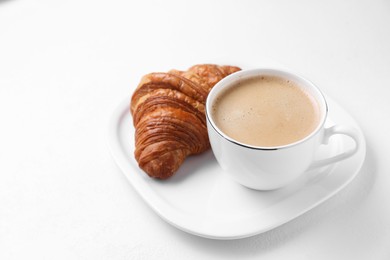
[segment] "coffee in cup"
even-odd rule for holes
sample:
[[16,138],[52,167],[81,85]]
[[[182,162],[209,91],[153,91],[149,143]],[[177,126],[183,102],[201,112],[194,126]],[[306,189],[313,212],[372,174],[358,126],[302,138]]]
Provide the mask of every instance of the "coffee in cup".
[[320,108],[318,102],[308,93],[304,90],[294,81],[280,77],[265,74],[257,77],[241,80],[232,85],[228,88],[221,91],[212,106],[212,116],[215,123],[222,132],[234,139],[242,143],[262,147],[274,147],[297,142],[313,132],[318,125],[320,120]]

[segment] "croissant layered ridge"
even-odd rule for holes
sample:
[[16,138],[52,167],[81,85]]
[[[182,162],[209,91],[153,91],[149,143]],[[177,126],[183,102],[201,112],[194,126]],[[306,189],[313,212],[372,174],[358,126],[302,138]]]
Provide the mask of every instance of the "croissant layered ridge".
[[134,154],[140,168],[151,177],[162,179],[167,179],[175,173],[189,155],[202,153],[210,148],[205,117],[205,103],[209,92],[216,83],[230,74],[241,69],[234,66],[222,66],[211,64],[201,64],[193,66],[186,71],[172,70],[166,73],[161,72],[148,74],[143,77],[133,94],[131,99],[130,110],[133,117],[133,122],[135,129],[135,149]]

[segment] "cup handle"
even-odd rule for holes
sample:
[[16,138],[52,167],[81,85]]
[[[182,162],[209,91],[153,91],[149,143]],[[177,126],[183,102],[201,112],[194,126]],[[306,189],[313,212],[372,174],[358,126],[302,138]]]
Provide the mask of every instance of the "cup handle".
[[344,135],[348,136],[354,140],[355,144],[354,148],[352,148],[346,151],[332,157],[324,159],[314,161],[310,166],[309,169],[312,169],[328,165],[348,158],[355,154],[358,150],[360,145],[361,145],[361,139],[356,129],[349,127],[340,125],[336,125],[329,128],[325,128],[324,136],[322,141],[322,145],[323,144],[327,145],[331,136],[338,134]]

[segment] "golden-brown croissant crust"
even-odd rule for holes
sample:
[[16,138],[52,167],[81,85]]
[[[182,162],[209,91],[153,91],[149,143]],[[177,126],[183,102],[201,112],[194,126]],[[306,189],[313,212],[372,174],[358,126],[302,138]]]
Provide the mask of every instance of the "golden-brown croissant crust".
[[215,84],[226,76],[241,69],[233,66],[221,66],[210,64],[194,65],[186,71],[171,70],[167,73],[151,73],[144,76],[132,96],[130,108],[135,129],[135,157],[140,167],[151,177],[165,179],[171,176],[176,172],[187,156],[200,153],[210,148],[207,131],[205,113],[205,104],[208,93]]

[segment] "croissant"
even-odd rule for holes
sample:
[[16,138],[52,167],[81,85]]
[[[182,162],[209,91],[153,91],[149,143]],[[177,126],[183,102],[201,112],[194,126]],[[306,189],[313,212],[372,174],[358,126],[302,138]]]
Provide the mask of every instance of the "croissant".
[[135,129],[135,149],[134,154],[140,168],[151,177],[165,179],[171,176],[176,172],[187,156],[201,153],[210,148],[206,125],[205,110],[205,104],[208,93],[217,82],[228,75],[241,69],[233,66],[221,66],[210,64],[194,65],[186,71],[172,70],[167,73],[151,73],[144,76],[132,96],[131,100],[130,111],[133,117],[133,122]]

